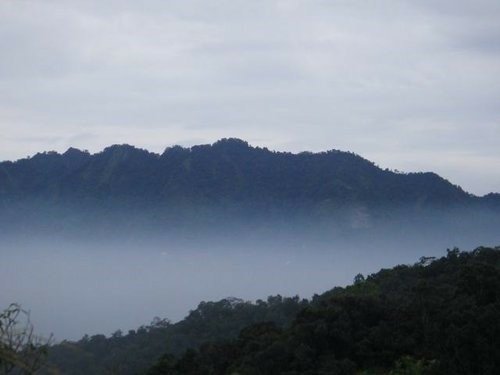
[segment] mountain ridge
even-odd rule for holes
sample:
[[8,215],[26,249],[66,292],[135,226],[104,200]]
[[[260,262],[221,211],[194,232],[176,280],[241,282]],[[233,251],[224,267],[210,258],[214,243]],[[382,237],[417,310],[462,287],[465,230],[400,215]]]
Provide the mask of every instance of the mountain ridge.
[[[126,158],[131,156],[131,154],[139,155],[153,159],[160,159],[173,156],[180,153],[186,153],[196,152],[200,150],[215,149],[222,149],[228,151],[242,150],[242,149],[265,152],[279,156],[287,155],[296,157],[303,156],[317,156],[326,155],[334,153],[346,155],[362,160],[383,171],[401,175],[427,175],[435,177],[450,183],[450,184],[463,190],[460,186],[454,184],[435,173],[431,171],[422,171],[405,173],[394,170],[380,168],[373,162],[353,152],[334,149],[319,152],[303,151],[295,153],[291,152],[270,150],[266,147],[251,146],[248,142],[237,138],[223,138],[211,144],[202,144],[189,147],[185,147],[177,145],[166,147],[162,153],[157,153],[128,144],[113,144],[104,148],[102,151],[91,153],[86,150],[70,147],[64,152],[60,153],[56,151],[47,151],[39,152],[34,155],[12,161],[10,160],[1,161],[0,166],[16,165],[26,163],[30,161],[41,161],[45,159],[63,158],[65,162],[88,160],[93,157],[98,158],[104,158],[111,155],[117,155]],[[493,192],[484,195],[485,196],[498,193]],[[466,194],[481,197],[471,193]]]
[[296,153],[271,151],[266,148],[254,147],[239,139],[229,138],[210,144],[189,147],[173,146],[158,154],[129,145],[112,145],[95,154],[72,148],[63,153],[51,152],[39,153],[30,158],[0,163],[0,222],[6,231],[15,232],[7,227],[25,228],[54,228],[59,231],[71,226],[76,232],[82,227],[102,228],[117,227],[120,234],[124,228],[157,228],[161,231],[180,226],[188,232],[197,226],[225,228],[229,223],[244,228],[251,222],[262,228],[282,223],[288,227],[304,228],[321,225],[325,228],[372,228],[388,223],[397,229],[401,221],[416,221],[431,226],[446,222],[454,228],[450,233],[461,232],[470,224],[474,227],[494,224],[500,216],[500,194],[491,193],[481,198],[469,193],[433,172],[401,173],[382,168],[354,153],[334,150],[317,153],[307,152]]
[[[266,172],[289,172],[294,163],[298,168],[290,173],[296,172],[299,179],[306,172],[299,167],[309,168],[309,172],[328,173],[328,182],[338,181],[336,189],[353,189],[353,181],[345,182],[355,174],[364,173],[363,179],[367,182],[369,178],[383,177],[394,180],[409,179],[411,183],[444,188],[458,197],[478,197],[432,172],[422,172],[402,173],[380,168],[370,161],[354,153],[336,150],[332,150],[315,153],[309,152],[294,153],[271,151],[266,148],[252,147],[247,142],[233,138],[219,140],[213,144],[197,145],[186,148],[179,146],[168,147],[160,154],[126,144],[109,146],[100,152],[92,154],[72,147],[60,154],[54,151],[39,153],[30,158],[26,158],[15,161],[5,161],[0,163],[0,191],[4,193],[9,190],[9,181],[16,187],[24,187],[29,180],[40,183],[47,182],[49,172],[57,172],[60,176],[51,176],[52,179],[62,178],[66,179],[79,172],[86,174],[93,173],[99,175],[101,182],[108,174],[122,175],[128,171],[122,169],[124,162],[128,164],[129,172],[142,168],[147,172],[149,167],[151,173],[162,172],[170,172],[171,177],[179,177],[179,173],[191,174],[194,162],[200,164],[200,158],[212,158],[218,165],[211,163],[195,166],[199,170],[210,169],[214,178],[226,177],[241,178],[241,172],[251,172],[258,168],[266,170],[265,163],[274,164]],[[24,171],[33,173],[20,180],[14,180]],[[182,167],[183,171],[174,171],[175,167]],[[280,173],[276,173],[276,177],[281,178]],[[332,165],[336,167],[333,172]],[[146,177],[145,172],[141,177]],[[240,167],[239,171],[234,167]]]

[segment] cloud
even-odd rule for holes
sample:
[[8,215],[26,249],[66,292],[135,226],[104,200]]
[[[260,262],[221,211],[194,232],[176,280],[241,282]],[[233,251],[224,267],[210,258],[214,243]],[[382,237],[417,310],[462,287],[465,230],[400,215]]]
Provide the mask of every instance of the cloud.
[[[94,152],[110,143],[130,143],[159,151],[165,146],[190,140],[209,142],[225,136],[237,136],[259,145],[294,151],[337,148],[354,151],[389,167],[407,170],[433,169],[432,160],[441,156],[440,172],[475,192],[500,191],[500,184],[492,178],[491,163],[500,162],[500,110],[497,104],[500,98],[500,7],[497,1],[446,1],[408,0],[400,2],[332,1],[242,1],[238,0],[200,1],[50,1],[3,1],[0,8],[0,131],[10,137],[0,139],[0,159],[10,159],[50,148],[63,149],[70,142]],[[461,170],[450,156],[459,155],[464,164]],[[93,134],[82,138],[78,134]]]

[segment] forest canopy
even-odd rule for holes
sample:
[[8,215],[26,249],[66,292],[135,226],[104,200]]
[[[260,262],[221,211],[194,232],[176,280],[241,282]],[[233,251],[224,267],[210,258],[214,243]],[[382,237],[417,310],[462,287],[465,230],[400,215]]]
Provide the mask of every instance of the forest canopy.
[[333,289],[309,300],[276,296],[253,303],[235,299],[225,299],[218,302],[203,302],[178,324],[157,318],[149,325],[127,333],[117,332],[110,337],[99,335],[84,338],[77,342],[64,342],[50,349],[50,365],[65,373],[78,374],[90,373],[101,374],[109,373],[132,374],[148,370],[150,375],[163,374],[350,374],[358,373],[414,374],[495,374],[500,364],[500,248],[479,247],[473,251],[448,250],[447,256],[437,259],[423,257],[415,265],[401,265],[366,276],[357,275],[352,285]]

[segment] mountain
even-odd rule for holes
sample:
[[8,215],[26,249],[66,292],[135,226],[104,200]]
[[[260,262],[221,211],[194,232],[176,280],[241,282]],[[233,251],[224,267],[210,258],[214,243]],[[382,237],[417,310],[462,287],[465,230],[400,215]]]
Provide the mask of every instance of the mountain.
[[253,147],[240,139],[223,139],[211,145],[200,145],[187,148],[176,146],[168,148],[160,155],[128,145],[113,145],[96,154],[71,148],[64,153],[46,152],[13,162],[0,162],[0,223],[8,227],[20,222],[24,228],[28,221],[54,227],[79,227],[93,223],[99,228],[102,224],[160,226],[165,222],[190,227],[193,223],[236,222],[242,218],[251,218],[255,221],[269,220],[288,221],[300,217],[311,223],[320,220],[332,220],[349,227],[370,227],[389,218],[427,216],[452,210],[486,210],[495,214],[500,212],[500,195],[492,193],[482,198],[472,195],[434,173],[399,173],[380,168],[373,163],[353,153],[334,150],[317,153],[304,152],[296,154],[271,151],[265,148]]
[[[39,199],[54,202],[87,200],[94,201],[109,200],[136,201],[173,202],[186,201],[205,204],[250,203],[281,206],[320,206],[328,203],[334,207],[347,204],[428,206],[432,205],[445,206],[468,203],[481,200],[433,173],[413,173],[403,174],[381,169],[371,162],[355,154],[333,150],[319,153],[302,153],[272,152],[267,149],[249,146],[247,142],[237,139],[223,139],[211,145],[202,145],[185,148],[178,146],[168,148],[160,155],[128,145],[113,145],[96,154],[71,148],[61,155],[55,152],[39,153],[32,157],[12,162],[0,162],[0,202],[16,200]],[[499,197],[492,195],[487,198],[498,202]]]

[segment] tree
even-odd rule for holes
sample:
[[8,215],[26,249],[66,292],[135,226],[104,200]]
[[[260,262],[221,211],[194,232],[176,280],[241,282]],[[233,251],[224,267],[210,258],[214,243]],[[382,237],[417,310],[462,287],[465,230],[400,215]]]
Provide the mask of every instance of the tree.
[[13,303],[6,309],[0,313],[0,373],[7,374],[16,371],[15,373],[32,374],[42,366],[47,354],[47,348],[53,337],[50,337],[47,341],[34,333],[34,328],[30,320],[30,313],[22,309],[20,305]]
[[358,273],[354,278],[354,282],[353,280],[354,285],[358,285],[364,283],[365,281],[365,277],[360,273]]

